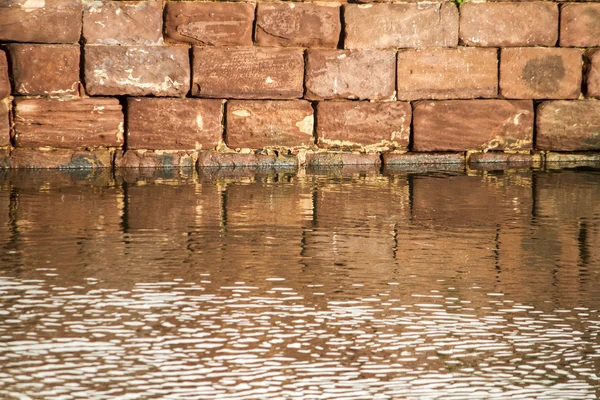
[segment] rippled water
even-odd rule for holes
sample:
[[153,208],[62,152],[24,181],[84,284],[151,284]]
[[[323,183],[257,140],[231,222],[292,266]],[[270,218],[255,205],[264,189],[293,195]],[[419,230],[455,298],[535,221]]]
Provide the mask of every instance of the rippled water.
[[338,170],[323,172],[206,171],[199,173],[173,171],[82,172],[6,172],[0,176],[0,398],[15,399],[300,399],[483,398],[596,399],[600,392],[600,170],[425,172]]

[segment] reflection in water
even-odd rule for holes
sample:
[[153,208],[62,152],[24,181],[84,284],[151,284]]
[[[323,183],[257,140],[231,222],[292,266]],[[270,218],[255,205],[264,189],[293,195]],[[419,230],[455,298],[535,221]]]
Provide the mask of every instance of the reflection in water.
[[247,171],[161,172],[129,170],[117,173],[5,172],[0,178],[0,398],[166,399],[255,398],[295,399],[482,398],[595,398],[600,395],[600,208],[600,171],[593,170],[477,172],[455,173],[332,171],[251,173]]

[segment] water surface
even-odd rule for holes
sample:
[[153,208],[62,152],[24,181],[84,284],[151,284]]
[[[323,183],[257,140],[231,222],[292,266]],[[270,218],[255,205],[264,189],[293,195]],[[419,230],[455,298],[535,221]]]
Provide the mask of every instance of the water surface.
[[600,394],[600,169],[544,171],[430,172],[337,170],[319,171],[193,171],[7,172],[0,175],[0,399],[298,399],[485,398],[596,399]]

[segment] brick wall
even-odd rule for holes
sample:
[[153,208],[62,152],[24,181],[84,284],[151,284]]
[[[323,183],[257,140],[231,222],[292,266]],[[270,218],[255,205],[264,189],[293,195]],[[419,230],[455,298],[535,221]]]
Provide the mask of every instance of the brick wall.
[[134,167],[274,165],[393,164],[465,161],[465,154],[475,162],[536,161],[545,157],[573,159],[573,151],[583,157],[600,159],[600,120],[600,2],[533,1],[425,2],[385,0],[257,1],[149,1],[9,0],[0,2],[0,167]]

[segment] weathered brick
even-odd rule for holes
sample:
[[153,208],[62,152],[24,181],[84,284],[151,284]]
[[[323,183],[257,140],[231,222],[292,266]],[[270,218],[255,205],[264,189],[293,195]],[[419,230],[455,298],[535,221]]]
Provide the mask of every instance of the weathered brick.
[[379,153],[370,153],[338,152],[327,152],[323,153],[311,153],[306,155],[306,164],[312,167],[330,167],[350,165],[355,165],[376,166],[381,165],[381,159]]
[[178,150],[189,150],[216,147],[222,138],[222,115],[223,101],[219,100],[189,99],[132,98],[128,100],[127,121],[127,145],[129,149]]
[[313,143],[314,115],[313,109],[309,102],[302,100],[293,100],[289,101],[228,101],[227,108],[226,144],[232,148],[252,148],[309,146]]
[[10,121],[9,117],[10,111],[10,99],[6,98],[8,99],[0,100],[0,146],[6,146],[10,144]]
[[115,168],[171,168],[175,167],[188,168],[194,168],[197,158],[197,151],[149,151],[127,150],[126,152],[118,151],[115,157]]
[[83,17],[83,36],[87,44],[128,45],[150,45],[162,43],[162,1],[121,1],[101,0],[87,3]]
[[11,86],[8,71],[8,63],[6,55],[4,51],[0,49],[0,100],[1,100],[9,96],[11,92]]
[[587,96],[600,98],[600,49],[592,49],[585,52],[587,63],[586,88],[586,92]]
[[447,164],[456,165],[461,165],[465,163],[465,156],[461,153],[383,153],[383,162],[386,167],[395,167],[417,165],[443,165]]
[[82,25],[82,9],[81,0],[48,0],[42,1],[20,0],[5,0],[0,3],[0,41],[47,43],[75,43],[79,42]]
[[501,50],[500,75],[500,93],[504,98],[523,99],[570,99],[577,98],[581,92],[582,69],[582,52],[578,49],[548,48],[506,48]]
[[394,51],[371,50],[307,50],[306,77],[306,91],[305,98],[313,100],[328,99],[355,99],[388,100],[393,98],[395,90],[395,71],[396,55]]
[[249,3],[225,3],[209,2],[205,3],[195,2],[170,2],[166,4],[165,23],[165,32],[167,37],[173,41],[190,43],[200,45],[229,46],[252,46],[252,33],[254,17],[254,5]]
[[318,146],[326,148],[381,147],[386,148],[408,148],[412,110],[409,103],[401,102],[368,102],[336,101],[334,102],[319,102],[317,106],[317,130]]
[[346,35],[344,46],[348,49],[374,49],[420,47],[452,47],[458,44],[459,17],[457,8],[454,3],[406,4],[399,4],[346,5],[344,11],[345,31]]
[[58,99],[30,98],[17,98],[15,102],[15,124],[14,128],[15,138],[15,146],[20,147],[41,147],[74,148],[106,146],[121,146],[123,142],[123,114],[118,99],[100,98],[88,98],[68,100]]
[[325,47],[336,48],[340,37],[341,28],[339,4],[326,4],[320,5],[312,3],[301,4],[287,3],[259,3],[257,10],[256,38],[257,44],[265,46],[319,47]]
[[560,41],[560,46],[588,47],[600,46],[600,4],[580,4],[568,3],[561,8]]
[[397,97],[404,100],[424,99],[477,98],[489,98],[496,97],[498,93],[498,58],[496,49],[483,49],[461,47],[453,49],[414,49],[400,50],[398,54]]
[[534,114],[532,101],[482,100],[451,100],[447,101],[422,101],[415,104],[413,110],[413,150],[418,151],[455,151],[478,150],[516,150],[531,149],[532,143]]
[[296,156],[273,155],[249,153],[233,153],[211,152],[199,152],[197,164],[198,168],[209,167],[229,168],[250,167],[270,168],[275,167],[279,168],[284,167],[295,167],[299,164]]
[[57,95],[61,96],[78,94],[80,70],[80,49],[79,45],[63,44],[9,44],[13,80],[14,84],[13,93],[21,95],[38,95],[47,96]]
[[539,104],[537,108],[536,123],[536,147],[543,150],[570,151],[577,151],[600,150],[600,102],[593,100],[582,100],[566,101],[550,101]]
[[476,167],[481,164],[500,164],[506,167],[521,167],[519,168],[528,167],[541,166],[541,158],[540,154],[503,153],[499,152],[488,152],[486,153],[474,153],[470,155],[469,154],[468,163],[470,167]]
[[303,89],[304,60],[302,49],[268,48],[249,47],[227,48],[194,47],[193,60],[193,83],[192,92],[194,96],[224,98],[259,99],[290,99],[302,97]]
[[10,164],[11,168],[48,169],[81,169],[110,168],[113,155],[113,151],[108,149],[86,150],[58,149],[47,150],[43,149],[14,148],[11,152],[10,159]]
[[463,4],[460,9],[460,38],[464,44],[471,46],[498,47],[523,46],[554,46],[558,38],[558,5],[552,2],[533,1],[534,2],[469,3]]
[[85,46],[84,50],[85,60],[85,82],[88,95],[121,95],[142,96],[146,95],[179,97],[186,95],[190,87],[190,71],[188,46],[121,46],[99,45],[97,46]]

